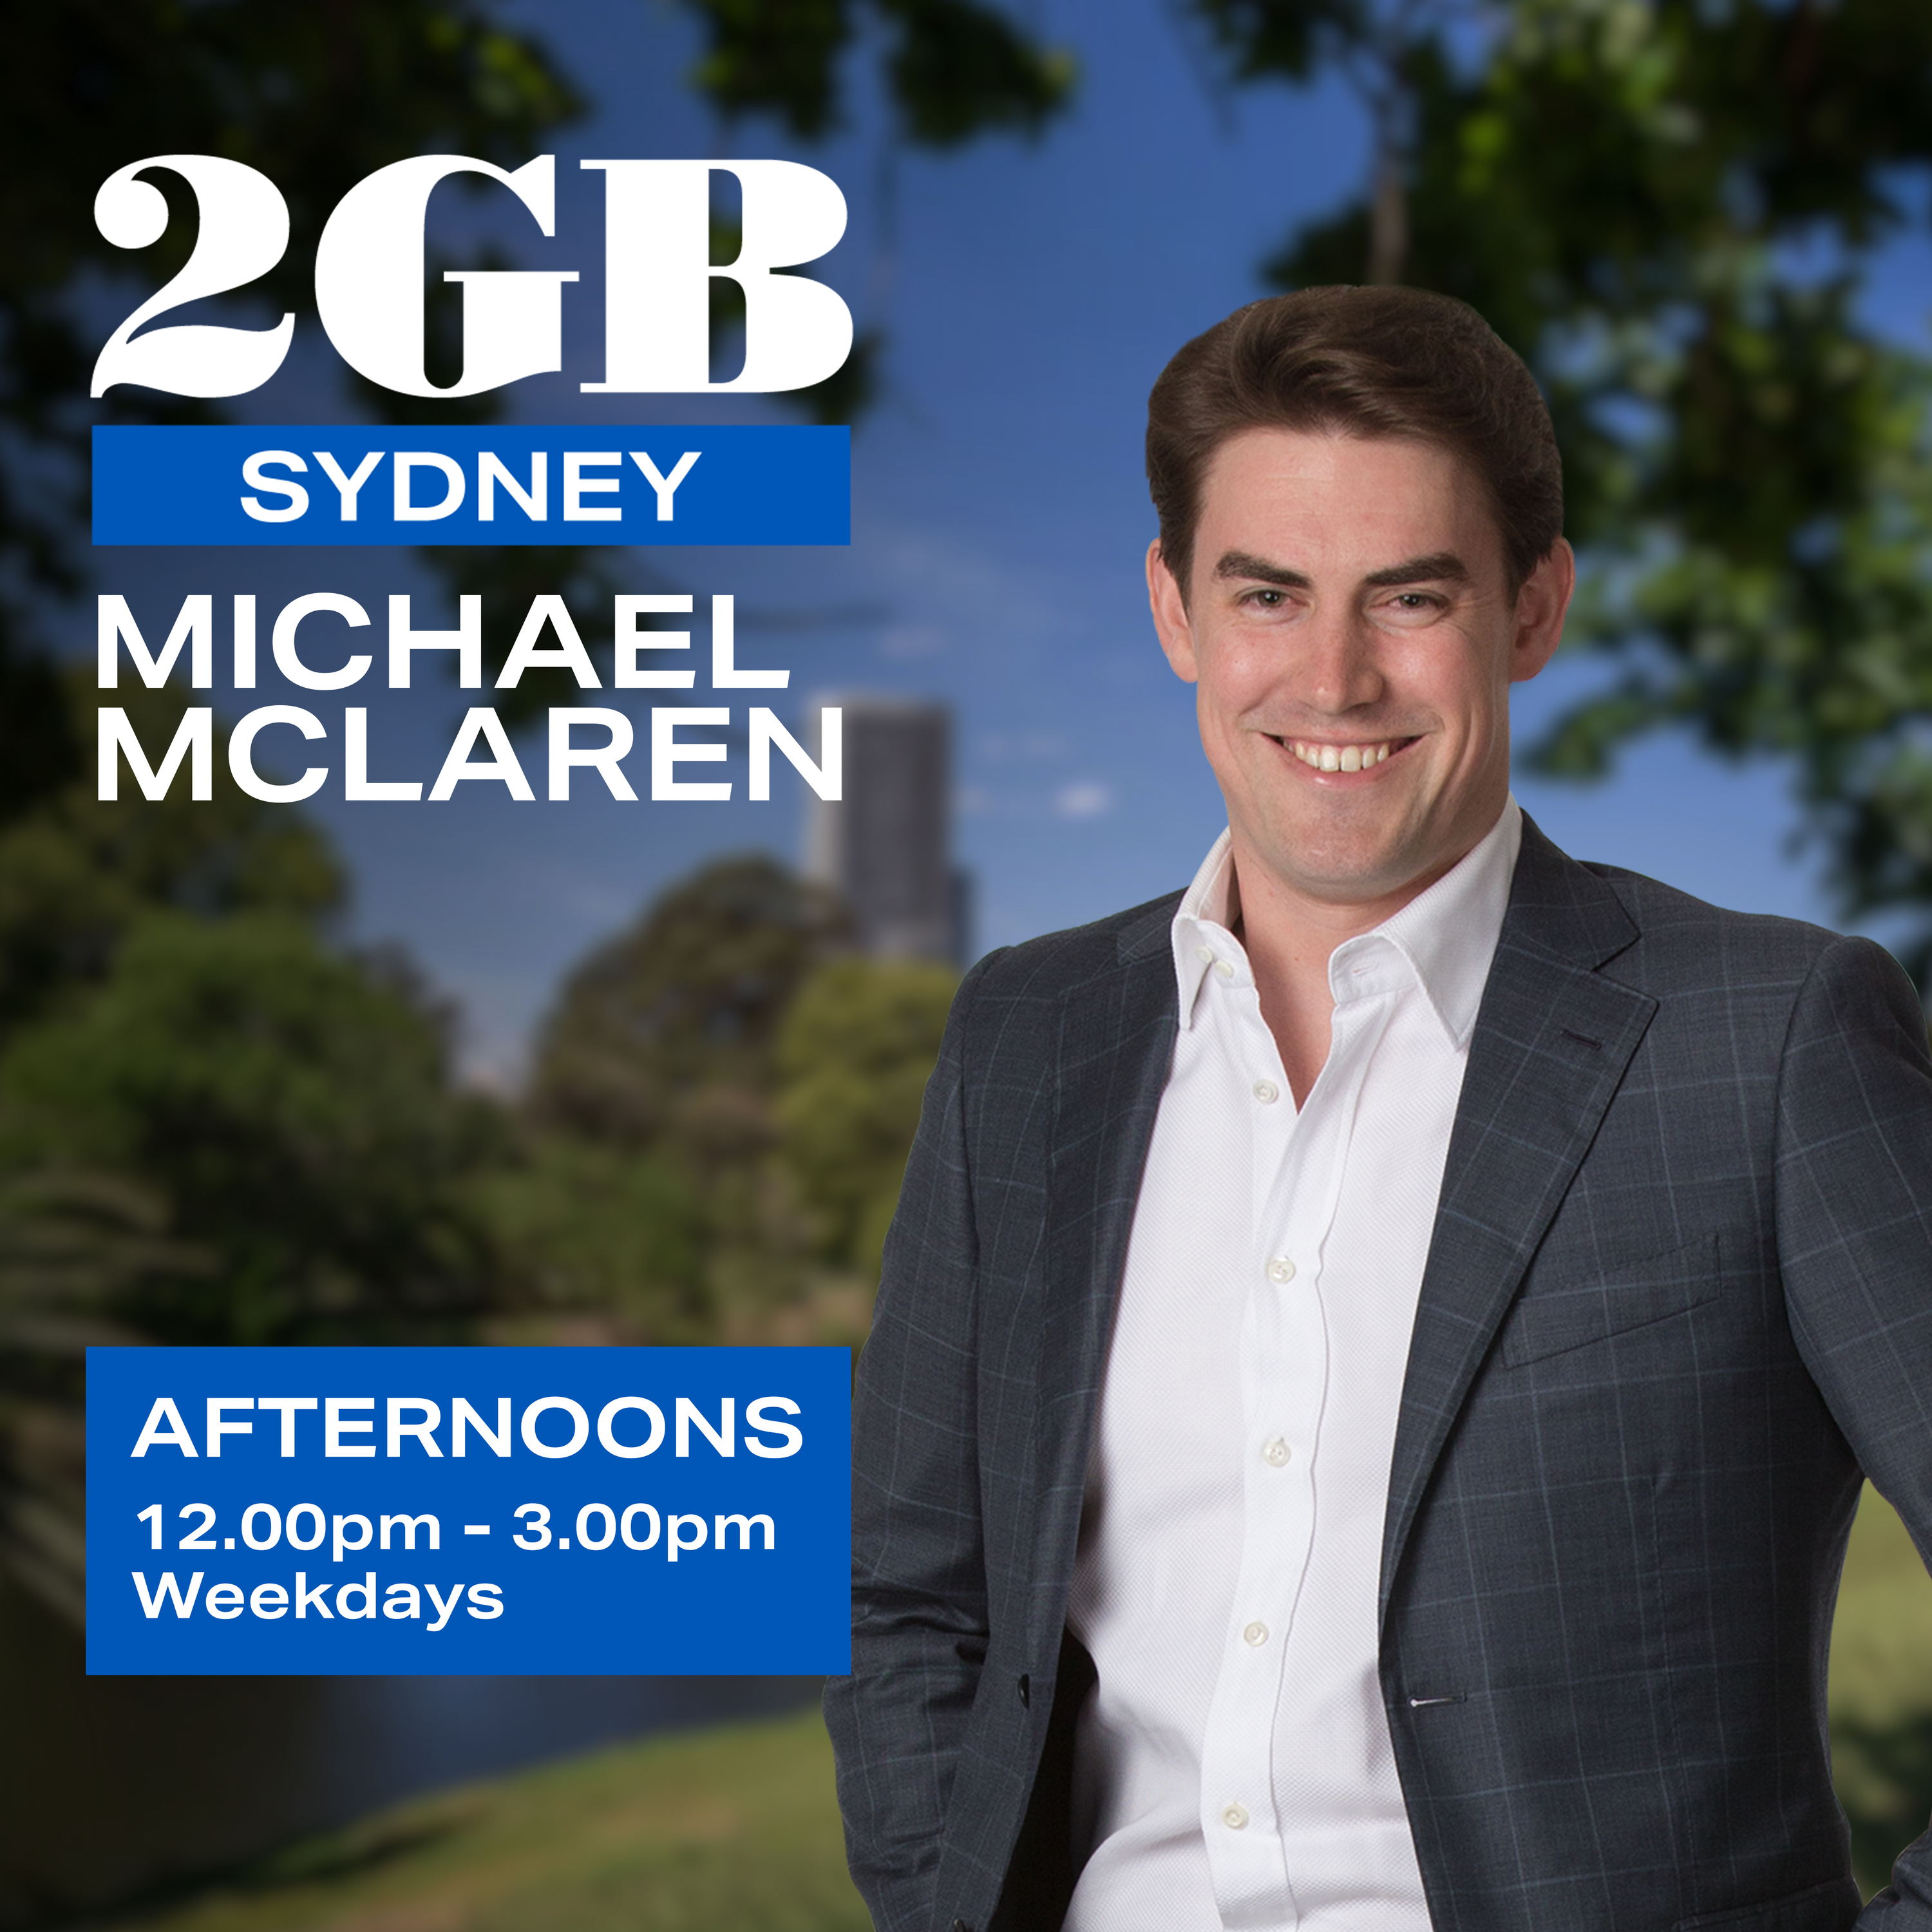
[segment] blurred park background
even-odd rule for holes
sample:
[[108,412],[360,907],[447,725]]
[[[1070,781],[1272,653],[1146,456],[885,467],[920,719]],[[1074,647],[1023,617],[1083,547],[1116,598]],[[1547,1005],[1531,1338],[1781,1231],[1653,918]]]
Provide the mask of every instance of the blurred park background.
[[[1220,823],[1186,700],[1154,650],[1138,586],[1150,522],[1138,458],[1145,389],[1178,343],[1257,293],[1317,280],[1403,280],[1467,296],[1533,364],[1556,410],[1587,590],[1564,656],[1519,699],[1519,796],[1560,843],[1728,903],[1874,932],[1923,976],[1932,911],[1932,12],[1915,0],[23,0],[0,88],[0,1928],[111,1922],[181,1927],[858,1928],[808,1684],[790,1680],[93,1680],[81,1675],[80,1349],[88,1342],[862,1341],[884,1229],[956,969],[983,950],[1154,896],[1188,877]],[[218,775],[212,802],[94,801],[92,594],[125,594],[152,640],[193,591],[287,598],[315,588],[416,598],[424,626],[476,590],[497,658],[532,595],[560,591],[603,653],[614,590],[734,594],[745,659],[789,668],[794,730],[826,694],[880,723],[874,772],[918,739],[912,776],[848,805],[902,827],[902,921],[800,784],[768,805],[521,804],[478,784],[446,806],[258,804]],[[90,551],[85,449],[96,421],[418,422],[488,410],[528,422],[823,420],[856,424],[853,545],[832,550]],[[737,154],[805,159],[841,182],[853,223],[824,264],[861,332],[844,375],[796,399],[587,397],[602,302],[599,183],[580,158]],[[307,268],[328,208],[373,168],[424,151],[560,158],[558,241],[541,244],[455,183],[431,205],[434,266],[574,266],[563,374],[470,403],[412,403],[346,380],[314,328]],[[93,190],[114,167],[170,152],[229,154],[268,173],[292,208],[291,248],[261,290],[208,319],[298,318],[296,351],[266,390],[212,407],[124,388],[89,404],[88,371],[108,330],[185,256],[193,208],[164,174],[174,220],[153,249],[123,256],[94,234]],[[1894,1516],[1868,1494],[1855,1534],[1832,1652],[1832,1742],[1867,1888],[1932,1808],[1932,1584]],[[439,764],[464,700],[430,678],[377,712],[391,770]],[[122,687],[144,742],[164,745],[189,694]],[[456,293],[432,284],[433,367],[456,376]],[[563,695],[526,678],[512,723]],[[715,314],[720,380],[734,352],[729,300]],[[735,211],[719,203],[714,258],[730,261]]]

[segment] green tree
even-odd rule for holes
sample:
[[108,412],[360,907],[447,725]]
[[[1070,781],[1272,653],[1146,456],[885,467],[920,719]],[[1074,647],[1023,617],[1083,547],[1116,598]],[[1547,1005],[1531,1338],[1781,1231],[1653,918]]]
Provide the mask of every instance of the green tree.
[[760,856],[718,861],[666,891],[628,932],[599,948],[570,976],[543,1034],[528,1105],[526,1150],[517,1177],[488,1184],[498,1226],[518,1229],[550,1305],[603,1308],[616,1330],[667,1339],[852,1341],[863,1338],[879,1258],[957,976],[947,968],[853,957],[847,916],[829,895]]
[[[344,892],[344,874],[328,844],[299,813],[249,799],[235,784],[224,759],[214,759],[211,800],[195,802],[178,780],[164,800],[100,802],[92,773],[71,776],[9,821],[0,822],[0,1040],[46,1011],[84,999],[111,972],[122,938],[138,922],[163,909],[214,920],[242,911],[274,911],[314,922],[339,907]],[[147,749],[156,757],[172,740],[188,700],[178,687],[151,691],[139,687],[115,693]],[[96,695],[91,677],[76,673],[64,680],[62,693],[76,734],[92,736]]]
[[551,1296],[587,1296],[637,1265],[638,1277],[603,1305],[619,1327],[690,1340],[700,1324],[711,1339],[770,1340],[778,1316],[808,1298],[806,1232],[793,1188],[772,1158],[778,1135],[772,1112],[777,1033],[799,988],[822,962],[850,944],[848,920],[833,897],[760,855],[717,860],[668,889],[625,932],[593,951],[567,978],[541,1034],[526,1106],[525,1152],[518,1177],[492,1184],[499,1226],[524,1229],[523,1255],[546,1228],[558,1232],[562,1244],[534,1272]]
[[1191,0],[1240,78],[1301,82],[1328,70],[1353,74],[1374,113],[1377,152],[1372,182],[1334,216],[1300,230],[1267,266],[1278,284],[1400,278],[1470,300],[1530,362],[1551,399],[1564,453],[1571,525],[1588,569],[1574,633],[1621,667],[1613,684],[1563,718],[1540,752],[1550,770],[1598,772],[1632,734],[1674,723],[1721,754],[1783,756],[1846,914],[1905,908],[1919,917],[1918,962],[1932,945],[1932,368],[1876,337],[1861,309],[1875,253],[1906,229],[1932,164],[1932,12],[1902,0],[1511,0],[1479,38],[1448,0]]
[[442,1030],[418,992],[400,974],[332,954],[301,923],[286,916],[255,912],[212,921],[157,913],[126,934],[108,976],[92,997],[16,1034],[0,1059],[0,1175],[71,1171],[135,1176],[169,1206],[172,1234],[207,1254],[205,1270],[144,1276],[106,1310],[150,1339],[179,1342],[250,1343],[453,1336],[488,1304],[489,1257],[463,1199],[462,1184],[490,1148],[488,1118],[451,1090]]
[[773,1045],[782,1018],[800,985],[823,961],[850,942],[848,918],[831,896],[760,855],[714,861],[661,896],[629,930],[599,947],[569,975],[540,1036],[530,1100],[538,1119],[614,1142],[640,1144],[670,1134],[701,1165],[760,1148],[769,1142],[763,1103],[773,1083]]
[[637,1345],[692,1345],[716,1340],[716,1317],[710,1268],[711,1232],[702,1190],[682,1163],[658,1152],[551,1129],[526,1131],[512,1156],[478,1176],[475,1197],[502,1269],[518,1285],[518,1312],[503,1333]]
[[819,139],[842,124],[841,71],[856,38],[867,32],[884,37],[885,82],[904,137],[938,148],[956,146],[985,130],[1005,127],[1034,134],[1069,100],[1077,69],[1068,51],[1042,48],[998,9],[976,0],[814,0],[788,5],[780,0],[687,0],[706,28],[708,46],[692,80],[727,114],[772,112],[800,137]]
[[776,1106],[785,1160],[819,1223],[819,1250],[825,1258],[876,1282],[885,1234],[896,1206],[927,1081],[935,1063],[958,975],[948,968],[927,964],[845,958],[827,964],[802,988],[785,1018],[777,1053],[782,1083]]
[[114,1310],[136,1304],[152,1283],[205,1274],[208,1258],[170,1236],[166,1205],[152,1190],[115,1174],[44,1169],[0,1179],[0,1563],[58,1613],[80,1624],[85,1617],[85,1351],[88,1346],[123,1344],[143,1339],[114,1317]]

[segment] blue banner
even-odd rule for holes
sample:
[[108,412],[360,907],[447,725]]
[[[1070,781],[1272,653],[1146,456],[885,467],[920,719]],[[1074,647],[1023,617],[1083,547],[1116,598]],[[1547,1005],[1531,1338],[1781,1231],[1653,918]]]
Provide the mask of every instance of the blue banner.
[[850,542],[850,430],[841,426],[646,426],[598,424],[482,428],[281,426],[245,427],[108,426],[93,429],[93,542],[97,544],[238,545],[555,544],[844,544]]
[[88,1351],[88,1672],[99,1674],[818,1674],[849,1669],[850,1351],[842,1348],[94,1348]]

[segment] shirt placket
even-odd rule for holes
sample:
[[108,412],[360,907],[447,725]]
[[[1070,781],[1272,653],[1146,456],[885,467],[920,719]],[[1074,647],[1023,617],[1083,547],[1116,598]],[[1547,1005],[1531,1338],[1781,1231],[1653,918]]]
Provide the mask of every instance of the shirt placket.
[[1242,1542],[1239,1573],[1203,1748],[1202,1808],[1217,1907],[1226,1927],[1295,1925],[1292,1872],[1276,1798],[1274,1762],[1289,1640],[1312,1543],[1329,1349],[1322,1286],[1323,1249],[1340,1196],[1348,1133],[1366,1069],[1392,1004],[1378,973],[1342,981],[1326,1064],[1298,1116],[1288,1094],[1278,1054],[1245,972],[1221,990],[1231,1079],[1246,1088],[1239,1100],[1254,1110],[1253,1216],[1240,1357],[1244,1414]]

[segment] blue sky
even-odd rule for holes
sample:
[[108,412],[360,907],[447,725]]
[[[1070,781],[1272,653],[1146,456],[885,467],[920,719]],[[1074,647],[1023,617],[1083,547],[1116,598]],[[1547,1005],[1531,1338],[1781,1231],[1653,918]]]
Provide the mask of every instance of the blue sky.
[[[1190,695],[1160,659],[1145,612],[1140,559],[1153,529],[1139,455],[1146,389],[1179,343],[1260,292],[1255,265],[1294,224],[1348,194],[1366,166],[1364,121],[1345,91],[1219,92],[1161,0],[1045,0],[1019,10],[1048,38],[1075,49],[1083,74],[1075,109],[1038,142],[992,138],[944,158],[902,153],[892,164],[894,219],[882,223],[877,117],[861,86],[850,131],[821,148],[798,148],[759,122],[721,131],[682,85],[698,40],[682,12],[645,0],[527,0],[510,14],[546,38],[596,106],[559,140],[559,238],[522,258],[585,271],[568,303],[565,374],[518,385],[513,413],[539,422],[771,419],[764,404],[582,395],[576,385],[596,376],[602,189],[581,157],[795,154],[838,178],[853,211],[847,238],[819,270],[892,340],[885,399],[856,436],[850,550],[689,550],[627,554],[636,586],[736,596],[743,662],[790,667],[793,713],[819,692],[893,691],[945,698],[957,718],[958,851],[976,879],[976,950],[1099,915],[1184,883],[1222,821],[1194,731]],[[446,806],[313,804],[354,872],[353,938],[400,940],[464,1010],[465,1060],[481,1076],[510,1082],[560,974],[670,880],[712,854],[754,847],[796,856],[803,789],[782,770],[771,805],[615,804],[579,785],[572,803],[519,805],[473,784]],[[1721,766],[1666,737],[1628,754],[1609,781],[1582,788],[1520,778],[1517,794],[1549,832],[1578,855],[1634,866],[1729,905],[1828,919],[1812,870],[1787,851],[1795,818],[1777,767]],[[266,610],[303,590],[345,590],[380,614],[388,592],[436,593],[405,553],[104,550],[99,586],[126,591],[164,625],[184,590],[260,590]],[[422,676],[412,693],[368,692],[380,776],[434,776],[465,699]],[[340,419],[344,412],[314,320],[303,316],[290,365],[241,409],[262,422]],[[1888,256],[1871,298],[1886,327],[1921,342],[1932,296],[1932,248],[1916,242]],[[1517,702],[1520,741],[1604,671],[1562,656]],[[492,221],[482,201],[436,214],[454,232]],[[268,674],[254,703],[304,702]],[[418,624],[454,621],[424,602]]]

